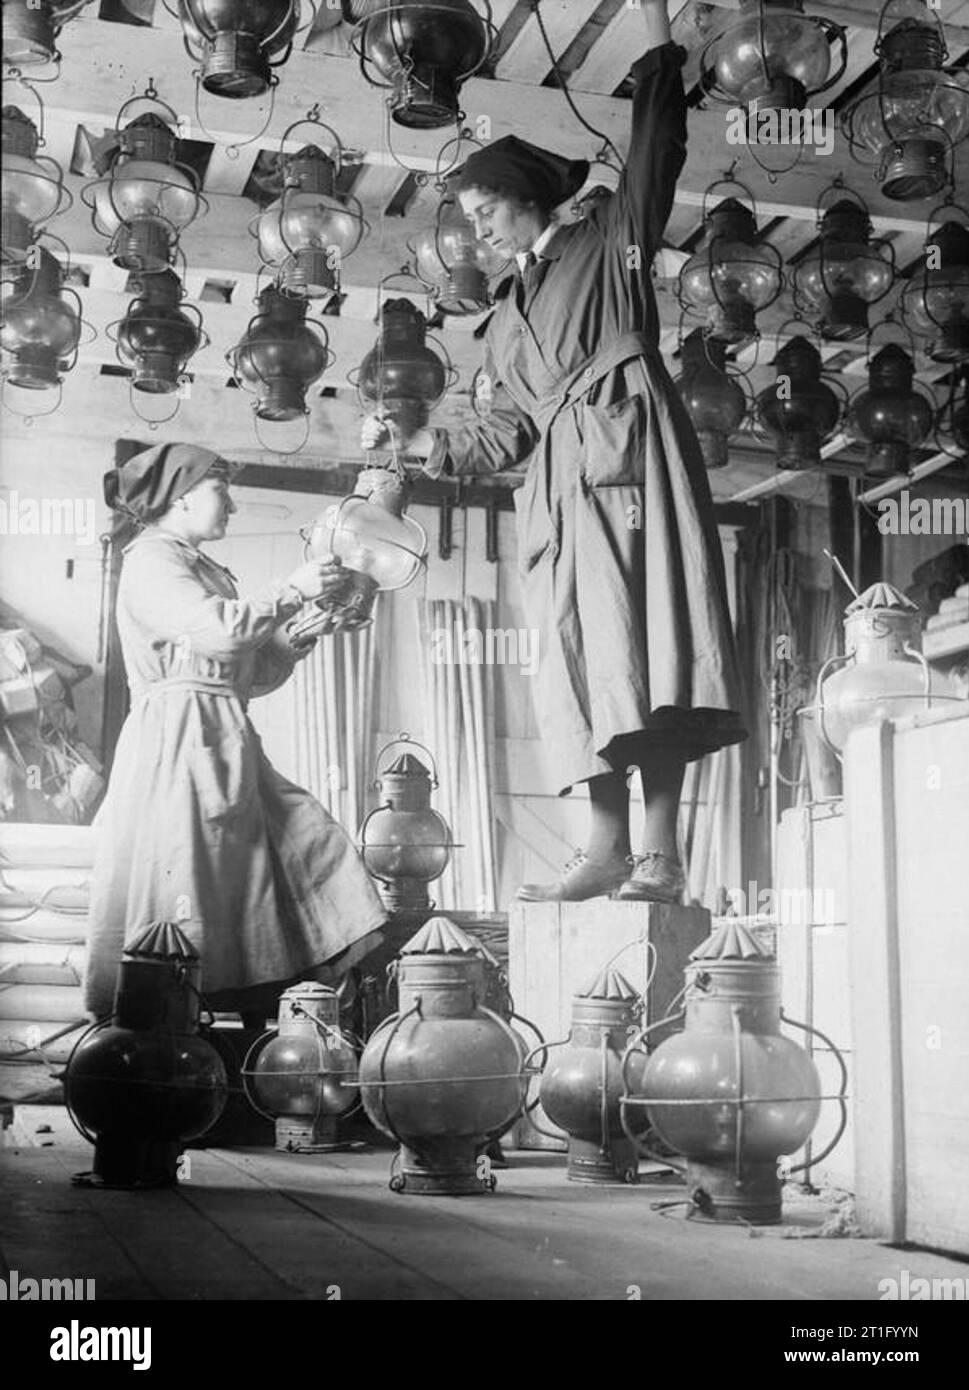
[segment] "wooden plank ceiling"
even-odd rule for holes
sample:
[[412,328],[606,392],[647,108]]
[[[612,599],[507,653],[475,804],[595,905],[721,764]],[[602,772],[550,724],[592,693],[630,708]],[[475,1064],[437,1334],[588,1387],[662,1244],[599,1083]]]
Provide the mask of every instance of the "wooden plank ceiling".
[[[159,0],[95,0],[59,37],[63,60],[59,80],[41,88],[46,108],[46,152],[59,159],[76,202],[51,228],[70,245],[85,316],[98,333],[65,383],[63,414],[34,428],[114,435],[139,430],[106,328],[125,312],[127,274],[110,263],[79,195],[90,169],[89,142],[113,128],[120,104],[154,80],[159,93],[181,116],[190,135],[180,152],[200,173],[210,210],[182,235],[188,295],[202,311],[210,343],[192,359],[193,389],[174,421],[160,427],[154,438],[215,437],[241,457],[274,459],[258,448],[240,393],[231,389],[224,353],[240,338],[253,311],[258,257],[247,225],[267,200],[259,185],[288,126],[318,103],[322,118],[337,131],[349,155],[341,186],[358,196],[373,230],[344,267],[342,314],[325,319],[337,363],[311,391],[312,426],[307,447],[285,461],[292,465],[333,466],[359,460],[357,400],[345,377],[374,342],[379,278],[408,261],[407,240],[432,220],[436,197],[433,181],[424,181],[453,130],[414,132],[389,123],[383,93],[366,85],[348,45],[349,28],[337,7],[322,0],[315,22],[301,34],[281,76],[271,114],[264,99],[229,101],[203,95],[197,112],[194,73],[177,21]],[[919,257],[932,202],[899,205],[883,198],[869,170],[853,163],[840,132],[828,158],[807,150],[797,167],[771,181],[743,148],[726,144],[724,108],[701,109],[695,84],[702,45],[731,19],[737,0],[718,6],[671,0],[675,38],[688,49],[687,80],[692,86],[689,154],[666,237],[671,248],[689,253],[700,239],[703,192],[740,155],[736,172],[756,196],[760,231],[791,267],[816,240],[816,199],[838,173],[867,200],[877,232],[893,241],[899,266],[907,270]],[[491,0],[499,40],[492,67],[463,87],[462,102],[470,127],[487,116],[491,140],[513,132],[574,157],[592,158],[600,144],[575,118],[558,88],[531,0]],[[643,18],[633,0],[542,0],[541,12],[557,61],[585,118],[625,152],[628,145],[629,66],[642,49]],[[835,111],[874,75],[878,0],[851,0],[851,6],[807,2],[807,9],[848,25],[849,67],[832,100]],[[470,384],[481,350],[471,334],[476,321],[450,319],[442,333],[461,379],[436,418],[446,424],[468,417]],[[770,451],[751,436],[734,449],[730,467],[711,476],[716,497],[726,498],[776,471]],[[768,383],[776,333],[793,311],[788,293],[758,319],[763,337],[758,351],[740,354],[756,390]],[[664,350],[675,373],[681,320],[672,281],[657,267]],[[941,0],[951,60],[969,60],[969,2]],[[864,341],[826,346],[825,357],[851,390],[864,382]],[[846,445],[825,466],[857,473],[861,453]],[[920,379],[939,383],[947,369],[919,356]],[[17,101],[30,113],[30,99],[5,82],[5,102]],[[794,489],[806,498],[819,494],[816,474]],[[969,187],[965,146],[959,153],[959,187]],[[891,308],[895,293],[874,312]]]

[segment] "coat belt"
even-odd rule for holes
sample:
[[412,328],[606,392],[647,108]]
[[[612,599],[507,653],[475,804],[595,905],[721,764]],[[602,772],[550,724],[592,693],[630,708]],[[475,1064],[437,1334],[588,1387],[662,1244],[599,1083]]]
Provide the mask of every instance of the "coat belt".
[[557,381],[551,391],[533,405],[529,412],[541,428],[547,429],[553,418],[567,405],[580,398],[610,372],[630,358],[642,356],[659,357],[658,347],[647,334],[641,331],[631,331],[622,335],[606,348],[600,350]]
[[242,699],[238,691],[232,684],[202,677],[179,677],[175,676],[148,682],[136,690],[132,689],[132,700],[149,699],[174,689],[183,690],[231,698]]

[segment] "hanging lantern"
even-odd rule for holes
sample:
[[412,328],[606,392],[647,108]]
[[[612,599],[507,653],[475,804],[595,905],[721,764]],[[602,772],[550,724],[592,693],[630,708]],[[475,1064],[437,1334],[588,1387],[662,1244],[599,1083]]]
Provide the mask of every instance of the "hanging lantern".
[[[94,229],[109,240],[109,252],[115,264],[130,271],[161,272],[174,263],[180,234],[209,205],[198,190],[198,177],[192,169],[176,161],[176,112],[159,99],[151,82],[144,95],[130,99],[121,106],[117,119],[118,142],[104,176],[86,185],[81,196],[91,210]],[[129,108],[142,102],[159,108],[141,115],[122,128],[122,121]]]
[[[453,839],[448,823],[430,805],[431,790],[438,786],[436,767],[428,749],[402,733],[400,738],[384,746],[376,758],[373,787],[382,796],[381,804],[367,816],[360,830],[359,841],[364,864],[378,882],[383,900],[392,911],[421,911],[431,906],[426,885],[441,877],[450,859]],[[412,752],[406,752],[382,771],[379,762],[388,749],[399,743],[420,748],[432,759],[433,775]]]
[[921,0],[888,0],[881,12],[875,50],[881,62],[876,85],[853,100],[841,114],[844,131],[855,156],[877,160],[877,175],[886,198],[909,201],[933,196],[951,180],[949,153],[969,134],[969,72],[943,72],[947,52],[941,18]]
[[[781,1180],[778,1174],[778,1158],[801,1149],[817,1124],[822,1096],[818,1074],[808,1052],[781,1034],[780,979],[776,960],[743,925],[726,922],[692,953],[686,971],[685,1009],[676,1018],[685,1018],[684,1029],[663,1041],[647,1059],[640,1088],[631,1085],[631,1064],[643,1051],[646,1028],[626,1052],[627,1091],[620,1104],[645,1107],[652,1128],[664,1143],[687,1159],[684,1165],[664,1157],[663,1161],[684,1171],[691,1205],[712,1219],[767,1224],[781,1220]],[[842,1057],[832,1043],[813,1028],[783,1021],[820,1037],[837,1057],[843,1075],[840,1094],[841,1120],[834,1141],[811,1161],[818,1164],[841,1138],[846,1118],[844,1099],[846,1076]]]
[[[848,57],[844,28],[825,18],[803,15],[803,0],[740,0],[740,14],[729,26],[706,45],[701,56],[700,84],[705,95],[732,106],[755,108],[757,112],[773,110],[802,110],[809,100],[835,84],[843,75]],[[830,41],[836,37],[841,41],[840,63],[832,74]]]
[[12,105],[3,107],[1,128],[2,134],[2,261],[4,266],[23,264],[43,225],[60,212],[69,209],[73,199],[63,182],[63,170],[53,158],[38,155],[39,137],[37,126],[18,108]]
[[380,335],[374,347],[365,357],[358,370],[356,383],[359,398],[365,410],[380,412],[384,418],[394,422],[406,438],[427,424],[430,413],[457,377],[449,361],[445,362],[426,344],[428,322],[424,315],[408,298],[384,301],[380,310]]
[[84,1035],[70,1056],[64,1076],[65,1100],[80,1130],[95,1146],[93,1178],[105,1186],[134,1187],[170,1185],[176,1182],[179,1156],[187,1140],[201,1136],[216,1123],[226,1102],[227,1082],[225,1067],[216,1049],[198,1032],[200,965],[198,954],[176,924],[156,921],[123,953],[112,1020],[98,1023]]
[[[794,299],[797,307],[815,322],[823,339],[840,341],[851,339],[868,332],[868,307],[886,297],[894,282],[895,260],[891,244],[883,240],[871,241],[872,229],[865,204],[853,193],[836,182],[819,200],[819,241],[798,263],[794,270]],[[838,192],[838,199],[821,214],[821,206],[828,194]]]
[[468,0],[392,0],[371,0],[353,31],[350,42],[360,61],[361,72],[370,85],[392,89],[389,105],[394,121],[406,127],[425,129],[442,127],[460,120],[459,95],[461,85],[489,59],[496,36],[489,0],[484,0],[484,15]]
[[292,296],[269,285],[257,297],[258,312],[250,322],[242,339],[227,355],[237,383],[255,394],[254,411],[259,420],[286,421],[308,415],[305,399],[307,388],[321,376],[333,360],[325,327],[320,321],[306,321],[306,298]]
[[414,256],[418,275],[429,287],[440,312],[457,316],[465,316],[480,313],[492,304],[488,283],[507,263],[493,248],[476,237],[473,227],[455,200],[445,197],[439,204],[434,225],[417,235],[408,245]]
[[951,457],[961,460],[969,456],[969,368],[961,366],[952,375],[947,396],[937,416],[934,441],[940,452],[948,453]]
[[312,111],[306,119],[293,123],[281,137],[278,165],[282,180],[282,195],[250,223],[249,232],[256,238],[262,262],[275,270],[277,286],[291,293],[330,302],[339,292],[339,270],[343,260],[357,248],[367,226],[358,199],[335,193],[336,180],[342,167],[342,146],[333,131],[337,152],[336,160],[312,143],[290,156],[282,151],[293,130],[301,124],[321,124]]
[[931,397],[917,390],[914,384],[914,364],[911,356],[895,342],[889,342],[870,359],[868,370],[868,386],[855,394],[850,405],[848,423],[850,430],[867,442],[867,468],[871,473],[888,474],[903,472],[908,468],[911,451],[923,442],[932,426],[935,410]]
[[776,380],[758,395],[755,408],[757,422],[775,444],[777,465],[784,469],[802,469],[820,466],[820,446],[832,436],[842,417],[843,402],[823,379],[823,362],[817,349],[804,335],[796,334],[778,348],[775,358]]
[[372,1123],[399,1143],[399,1171],[391,1182],[392,1190],[418,1194],[469,1195],[491,1191],[496,1185],[483,1151],[508,1130],[521,1111],[527,1086],[521,1039],[509,1025],[482,1002],[487,991],[486,966],[475,942],[446,917],[433,917],[404,948],[397,961],[398,1011],[382,1022],[369,1039],[359,1065],[360,1090],[364,1108]]
[[34,245],[22,270],[16,271],[10,292],[3,297],[0,345],[10,358],[3,366],[3,380],[14,386],[35,390],[42,390],[59,386],[63,374],[75,366],[82,322],[80,298],[74,290],[64,288],[64,271],[59,261],[45,247]]
[[55,47],[56,41],[64,25],[76,17],[91,0],[3,0],[2,59],[4,68],[22,69],[59,62],[60,56]]
[[280,998],[277,1026],[256,1040],[246,1058],[242,1072],[247,1097],[256,1110],[275,1121],[276,1148],[288,1152],[326,1152],[342,1147],[337,1128],[338,1121],[358,1100],[356,1054],[340,1028],[340,999],[336,991],[319,983],[305,982],[285,990]]
[[[623,1056],[643,1009],[643,1000],[621,973],[607,967],[572,1002],[571,1026],[568,1041],[547,1044],[548,1059],[542,1074],[539,1099],[549,1120],[568,1134],[568,1177],[571,1181],[600,1184],[635,1183],[638,1179],[638,1153],[623,1129],[619,1098],[624,1093]],[[645,1068],[646,1056],[637,1056],[630,1062],[628,1084],[639,1088]]]
[[697,250],[681,270],[678,287],[679,302],[684,311],[705,318],[707,335],[729,344],[744,342],[756,336],[755,315],[778,298],[783,284],[782,259],[775,246],[757,244],[757,226],[754,212],[732,197],[722,200],[707,214],[704,195],[704,234]]
[[962,223],[949,220],[928,235],[922,266],[913,273],[903,293],[901,303],[902,316],[912,332],[927,339],[925,350],[934,361],[959,362],[969,358],[969,227]]
[[200,81],[205,90],[214,95],[234,99],[261,95],[279,80],[271,70],[287,61],[299,23],[299,5],[297,0],[178,0],[178,17],[182,25],[186,50],[200,66]]
[[851,602],[845,611],[845,654],[831,657],[818,673],[815,707],[804,712],[816,714],[820,731],[827,745],[840,757],[851,731],[863,725],[905,716],[960,698],[948,675],[930,668],[921,650],[922,617],[919,608],[889,583],[876,583]]
[[137,296],[129,304],[124,318],[108,328],[108,335],[116,340],[118,360],[132,371],[132,389],[154,394],[175,392],[180,387],[188,360],[205,341],[200,310],[182,303],[182,283],[173,271],[167,270],[137,278],[133,285]]
[[706,467],[716,470],[729,462],[728,440],[740,427],[747,413],[747,397],[736,376],[728,373],[726,367],[727,344],[715,338],[705,338],[701,329],[694,329],[683,342],[681,352],[683,371],[675,382],[689,414],[698,438]]

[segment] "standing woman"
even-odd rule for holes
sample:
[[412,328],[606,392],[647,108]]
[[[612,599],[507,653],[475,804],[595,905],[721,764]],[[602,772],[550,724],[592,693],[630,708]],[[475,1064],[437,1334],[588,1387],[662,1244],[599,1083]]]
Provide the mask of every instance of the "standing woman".
[[[672,44],[664,0],[642,0],[648,50],[633,67],[635,88],[629,156],[616,193],[595,200],[585,219],[573,225],[556,225],[552,211],[583,187],[589,168],[509,136],[472,154],[451,181],[480,239],[518,261],[520,275],[500,284],[485,336],[484,371],[491,390],[488,419],[459,430],[422,429],[399,442],[435,477],[505,469],[529,458],[523,487],[515,494],[525,615],[539,633],[538,709],[548,756],[564,792],[580,781],[588,784],[592,819],[587,846],[555,883],[523,886],[520,898],[578,900],[616,891],[621,898],[679,901],[685,884],[675,835],[685,764],[744,738],[721,551],[706,472],[693,428],[661,358],[651,267],[672,203],[686,148],[686,100],[681,77],[682,51]],[[630,856],[627,768],[641,770],[645,802],[645,832],[640,854]],[[363,422],[363,447],[385,447],[390,427],[375,415]]]
[[123,945],[153,920],[176,920],[201,955],[203,988],[210,1004],[239,1009],[261,1022],[282,985],[323,965],[331,982],[379,943],[386,914],[349,837],[310,794],[285,780],[269,763],[246,713],[250,696],[271,693],[291,675],[296,659],[281,628],[310,599],[320,597],[340,582],[338,562],[309,562],[296,569],[284,583],[255,597],[239,598],[231,574],[198,547],[223,537],[234,507],[228,492],[229,466],[217,454],[191,445],[177,444],[152,447],[105,476],[105,499],[144,528],[125,550],[117,603],[117,622],[132,704],[118,741],[107,797],[97,817],[98,841],[90,905],[91,934],[85,985],[85,1004],[97,1016],[110,1012]]

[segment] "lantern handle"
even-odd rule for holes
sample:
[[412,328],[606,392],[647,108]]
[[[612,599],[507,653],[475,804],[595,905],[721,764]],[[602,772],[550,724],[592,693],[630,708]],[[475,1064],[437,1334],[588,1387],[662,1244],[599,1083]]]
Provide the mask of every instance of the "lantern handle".
[[841,1051],[828,1036],[818,1029],[789,1018],[782,1009],[780,1013],[781,1021],[793,1027],[820,1038],[835,1055],[841,1075],[841,1081],[838,1095],[832,1098],[838,1101],[840,1112],[840,1120],[834,1137],[821,1153],[802,1163],[787,1169],[787,1175],[815,1166],[824,1160],[833,1150],[840,1141],[847,1124],[847,1107],[845,1102],[848,1080],[847,1068]]
[[280,456],[291,456],[301,453],[305,446],[309,437],[310,429],[310,412],[305,407],[302,416],[303,422],[303,431],[301,440],[295,447],[285,449],[277,447],[264,438],[260,427],[261,423],[261,418],[258,413],[258,402],[253,404],[254,416],[254,429],[257,439],[262,447]]
[[420,749],[426,753],[432,764],[432,776],[431,785],[435,790],[439,785],[439,781],[435,759],[429,748],[424,744],[412,738],[409,732],[403,731],[398,737],[387,742],[375,756],[372,789],[379,790],[378,777],[380,760],[388,749],[398,744],[407,744]]
[[812,712],[816,711],[819,729],[823,741],[828,748],[842,762],[841,751],[835,747],[828,734],[825,723],[825,705],[822,690],[823,683],[829,673],[836,667],[852,659],[853,652],[833,656],[823,663],[818,673],[816,684],[815,705]]
[[629,1094],[628,1067],[633,1054],[641,1050],[640,1045],[647,1034],[663,1024],[675,1021],[685,1016],[685,1008],[639,1031],[624,1051],[621,1066],[621,1074],[623,1093],[619,1098],[620,1121],[625,1134],[637,1153],[685,1175],[687,1171],[687,1166],[684,1160],[658,1153],[647,1143],[642,1135],[635,1134],[630,1126],[626,1111],[627,1104],[636,1103],[637,1098]]
[[750,203],[752,215],[756,224],[757,216],[757,207],[754,195],[748,186],[734,177],[733,173],[737,161],[735,160],[723,178],[715,180],[705,189],[701,204],[701,221],[706,222],[708,216],[707,205],[707,200],[711,192],[715,189],[723,187],[732,187],[739,188],[746,196]]
[[908,642],[904,642],[902,648],[903,652],[917,661],[922,668],[923,682],[923,693],[926,709],[931,709],[932,705],[931,684],[931,673],[928,661],[921,650]]
[[246,1053],[240,1073],[243,1083],[243,1089],[247,1100],[254,1110],[270,1122],[275,1122],[276,1117],[268,1112],[259,1105],[253,1095],[249,1079],[255,1073],[251,1065],[258,1048],[260,1052],[278,1032],[278,1024],[266,1029],[261,1036],[254,1041]]
[[107,1027],[113,1014],[106,1014],[94,1020],[82,1033],[73,1046],[69,1055],[62,1074],[65,1082],[64,1090],[65,1094],[65,1100],[70,1118],[75,1128],[81,1136],[95,1147],[97,1141],[96,1137],[85,1128],[77,1116],[71,1102],[68,1082],[70,1078],[70,1069],[76,1055],[82,1044],[96,1031]]
[[[925,24],[933,24],[938,32],[942,48],[941,58],[943,65],[948,57],[948,50],[945,40],[945,33],[940,14],[932,12],[930,7],[926,5],[927,17]],[[879,16],[879,21],[876,38],[873,48],[875,56],[880,58],[884,39],[884,25],[886,16],[894,0],[884,0]]]

